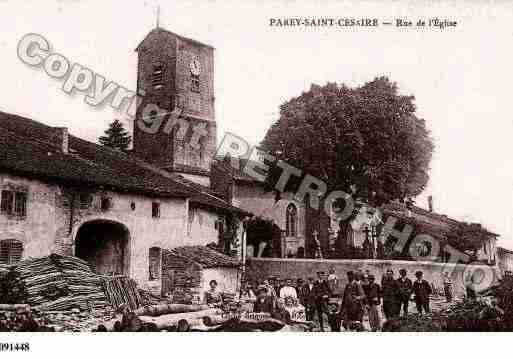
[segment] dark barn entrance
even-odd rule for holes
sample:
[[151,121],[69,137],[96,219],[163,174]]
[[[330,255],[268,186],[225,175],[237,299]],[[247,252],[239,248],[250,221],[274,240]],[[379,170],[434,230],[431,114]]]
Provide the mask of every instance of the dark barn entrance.
[[101,220],[96,220],[82,224],[78,231],[75,242],[75,255],[87,261],[96,273],[109,275],[128,274],[129,245],[129,231],[125,226],[117,222]]

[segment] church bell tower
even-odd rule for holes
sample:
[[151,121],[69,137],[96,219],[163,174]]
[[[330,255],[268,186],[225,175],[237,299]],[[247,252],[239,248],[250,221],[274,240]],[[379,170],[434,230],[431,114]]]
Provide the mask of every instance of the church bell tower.
[[[139,157],[170,172],[178,173],[200,184],[209,185],[210,165],[216,149],[216,127],[214,105],[214,48],[198,41],[181,36],[164,29],[157,27],[149,33],[136,49],[138,56],[137,81],[137,92],[143,100],[138,107],[134,129],[134,140],[133,151]],[[157,131],[147,131],[143,126],[139,126],[137,122],[152,123],[161,111],[144,111],[146,105],[148,109],[158,108],[164,111],[180,113],[180,119],[171,127],[172,118],[164,117]]]

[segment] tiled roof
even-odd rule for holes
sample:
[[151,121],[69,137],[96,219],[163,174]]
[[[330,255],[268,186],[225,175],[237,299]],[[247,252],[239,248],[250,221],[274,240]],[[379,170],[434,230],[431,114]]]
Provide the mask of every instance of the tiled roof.
[[224,254],[214,250],[205,246],[181,246],[168,251],[173,254],[191,261],[195,262],[199,264],[204,268],[227,267],[237,267],[241,264],[238,259]]
[[[390,215],[408,220],[414,220],[418,227],[423,226],[424,231],[437,237],[442,236],[450,230],[457,228],[458,225],[463,224],[467,224],[469,223],[462,222],[448,216],[429,211],[416,206],[411,206],[409,209],[403,204],[392,202],[384,205],[382,209],[385,215]],[[478,226],[485,233],[490,236],[500,236],[497,234],[489,231],[478,224],[469,224]],[[408,215],[408,209],[410,212]]]
[[150,31],[145,37],[139,44],[136,48],[136,51],[138,51],[143,43],[151,36],[156,35],[163,35],[167,36],[176,37],[181,40],[195,44],[213,49],[214,49],[214,47],[205,43],[200,42],[200,41],[183,36],[175,33],[166,29],[159,27],[157,27]]
[[500,253],[513,254],[513,250],[508,249],[501,247],[497,247],[497,252]]
[[56,139],[57,129],[23,117],[0,112],[0,169],[52,181],[63,181],[70,184],[78,184],[88,186],[99,186],[124,192],[134,192],[159,197],[180,197],[189,198],[191,202],[232,212],[246,214],[246,212],[232,206],[217,196],[206,187],[198,185],[178,175],[161,170],[131,155],[106,147],[95,144],[74,136],[69,135],[69,153],[63,153]]
[[[244,170],[249,160],[245,158],[238,158],[239,164],[239,168],[235,168],[228,162],[229,160],[220,157],[216,157],[213,162],[213,166],[217,166],[217,167],[222,169],[226,172],[231,174],[234,180],[238,182],[244,182],[258,184],[264,183],[259,179],[252,176],[245,172]],[[255,163],[255,168],[260,168],[262,165],[259,163]]]

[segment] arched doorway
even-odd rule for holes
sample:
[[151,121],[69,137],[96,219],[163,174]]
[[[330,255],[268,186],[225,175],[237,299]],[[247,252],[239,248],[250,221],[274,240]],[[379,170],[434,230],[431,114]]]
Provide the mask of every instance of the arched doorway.
[[96,273],[109,275],[118,274],[127,274],[129,263],[129,230],[122,224],[117,222],[105,220],[95,220],[82,224],[77,233],[75,240],[75,256],[76,256],[88,262]]

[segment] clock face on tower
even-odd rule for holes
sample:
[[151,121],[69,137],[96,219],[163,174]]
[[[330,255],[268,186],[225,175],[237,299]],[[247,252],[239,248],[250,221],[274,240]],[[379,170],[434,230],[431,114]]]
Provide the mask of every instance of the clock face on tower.
[[199,76],[201,72],[201,64],[198,59],[193,59],[190,63],[189,65],[191,73],[196,76]]

